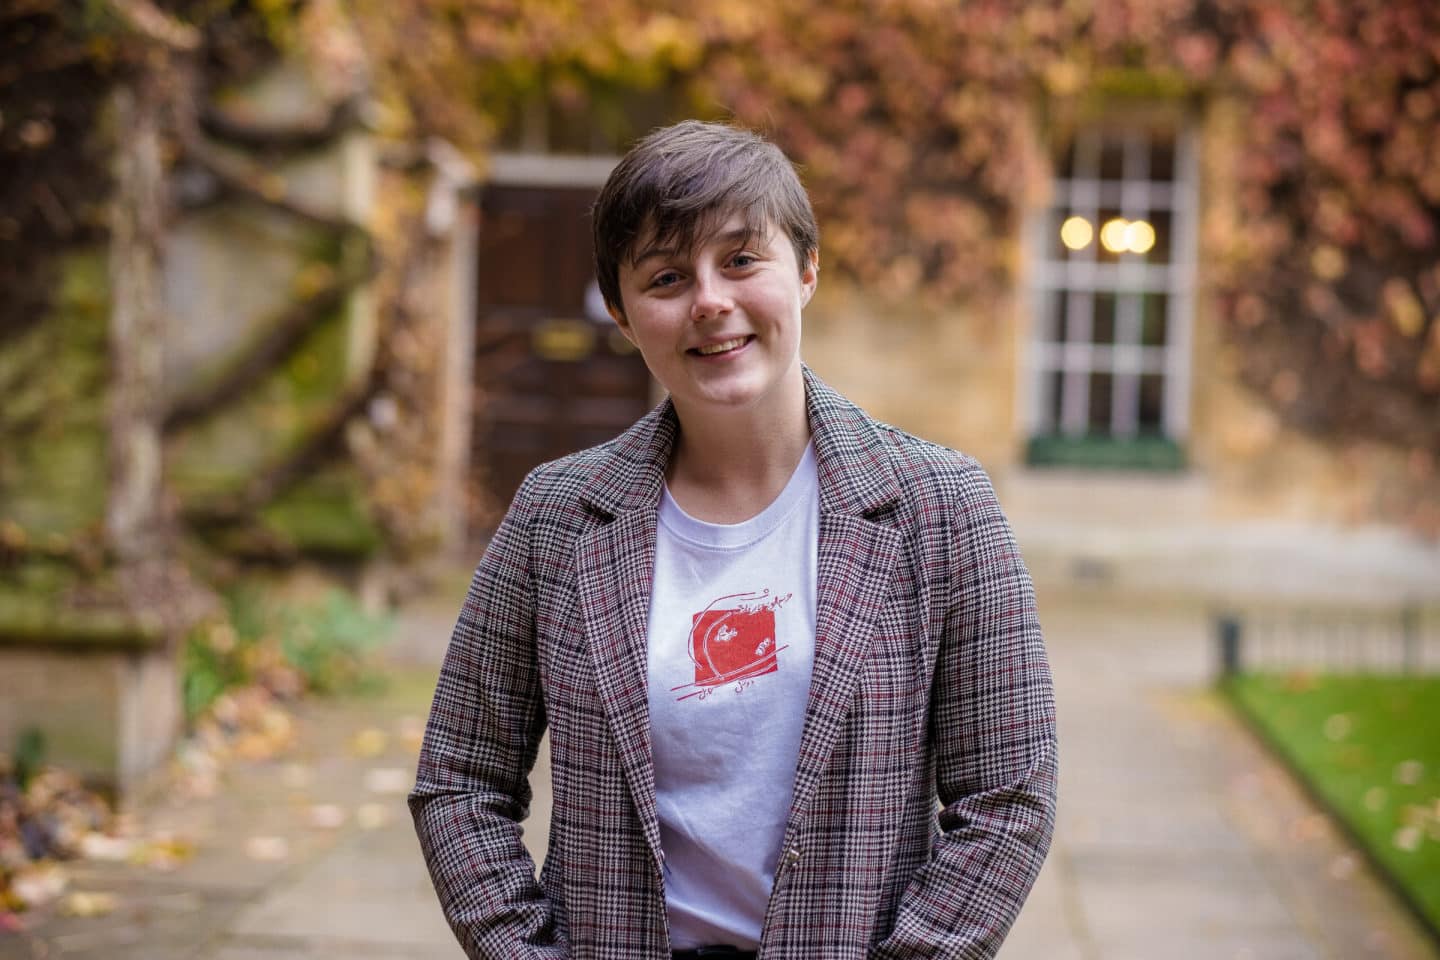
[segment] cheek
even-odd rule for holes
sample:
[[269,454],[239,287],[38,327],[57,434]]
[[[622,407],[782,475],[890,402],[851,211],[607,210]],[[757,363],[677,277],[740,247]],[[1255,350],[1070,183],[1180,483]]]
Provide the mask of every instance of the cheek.
[[653,367],[656,360],[665,356],[673,350],[675,336],[666,325],[656,323],[653,317],[632,318],[628,326],[628,338],[638,349],[648,366]]
[[804,305],[804,295],[796,296],[792,291],[776,292],[766,305],[766,313],[773,318],[773,324],[791,334],[798,332],[801,320],[801,311]]

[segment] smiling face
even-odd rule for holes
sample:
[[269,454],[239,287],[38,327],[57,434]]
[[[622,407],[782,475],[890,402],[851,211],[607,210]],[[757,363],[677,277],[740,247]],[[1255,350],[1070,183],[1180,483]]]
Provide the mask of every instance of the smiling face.
[[797,394],[803,398],[803,382],[799,359],[801,312],[817,286],[818,262],[813,254],[802,267],[791,242],[772,226],[762,232],[746,232],[744,217],[735,213],[688,249],[657,244],[645,236],[621,265],[618,279],[624,311],[610,309],[623,334],[639,349],[651,373],[671,395],[683,423],[688,414],[701,415],[788,402]]

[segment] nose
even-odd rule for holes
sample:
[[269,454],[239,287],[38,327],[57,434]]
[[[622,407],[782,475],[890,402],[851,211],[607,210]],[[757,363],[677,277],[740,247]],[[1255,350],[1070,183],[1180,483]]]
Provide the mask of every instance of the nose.
[[729,293],[727,281],[716,271],[710,270],[701,270],[696,275],[694,285],[694,297],[692,301],[690,314],[692,322],[715,318],[733,309],[733,300]]

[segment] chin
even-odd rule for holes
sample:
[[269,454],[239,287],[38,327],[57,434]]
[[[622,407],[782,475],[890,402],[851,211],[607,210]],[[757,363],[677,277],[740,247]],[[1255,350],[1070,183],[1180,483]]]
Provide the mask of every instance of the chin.
[[759,378],[744,377],[738,378],[732,382],[713,384],[701,387],[697,394],[703,401],[714,405],[739,408],[761,403],[780,392],[781,384],[779,380],[763,380]]

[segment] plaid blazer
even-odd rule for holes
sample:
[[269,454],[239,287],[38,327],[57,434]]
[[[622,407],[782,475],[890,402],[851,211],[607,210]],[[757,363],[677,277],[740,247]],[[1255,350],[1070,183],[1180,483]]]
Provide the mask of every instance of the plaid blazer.
[[[816,650],[792,800],[763,927],[760,957],[811,960],[992,957],[1000,945],[1041,867],[1053,831],[1056,786],[1056,735],[1052,688],[1031,583],[987,476],[974,460],[872,420],[806,370],[806,391],[820,484]],[[536,468],[525,480],[475,572],[439,676],[410,805],[443,911],[470,958],[662,959],[669,949],[647,703],[646,628],[663,472],[679,427],[668,401],[613,441]],[[538,878],[519,837],[530,799],[527,777],[549,723],[554,802],[547,857]]]

